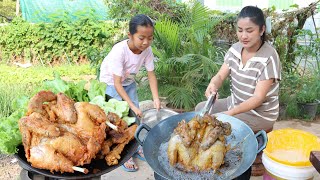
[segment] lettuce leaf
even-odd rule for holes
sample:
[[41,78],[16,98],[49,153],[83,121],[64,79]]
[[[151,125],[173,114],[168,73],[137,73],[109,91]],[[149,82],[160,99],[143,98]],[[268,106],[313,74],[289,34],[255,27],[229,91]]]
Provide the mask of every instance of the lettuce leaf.
[[27,104],[29,100],[30,99],[26,96],[22,96],[24,97],[19,98],[14,101],[13,102],[13,107],[15,110],[10,116],[0,119],[0,149],[1,153],[9,154],[13,154],[17,152],[17,151],[16,147],[20,144],[22,140],[20,130],[19,132],[18,122],[20,118],[24,116],[27,110]]
[[90,103],[95,104],[101,107],[107,115],[110,112],[112,112],[116,114],[125,121],[126,121],[128,125],[130,125],[135,122],[136,117],[128,117],[129,111],[129,106],[127,102],[125,101],[120,101],[116,99],[113,98],[111,99],[107,102],[105,102],[105,100],[103,96],[97,96],[91,100]]

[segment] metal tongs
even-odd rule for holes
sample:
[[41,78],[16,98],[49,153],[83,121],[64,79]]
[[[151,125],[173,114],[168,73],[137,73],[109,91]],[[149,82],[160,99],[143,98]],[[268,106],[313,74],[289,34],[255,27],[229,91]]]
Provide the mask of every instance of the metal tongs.
[[200,112],[199,114],[201,118],[202,117],[209,112],[213,105],[214,105],[216,98],[217,93],[213,93],[215,94],[211,94],[208,98],[204,107]]

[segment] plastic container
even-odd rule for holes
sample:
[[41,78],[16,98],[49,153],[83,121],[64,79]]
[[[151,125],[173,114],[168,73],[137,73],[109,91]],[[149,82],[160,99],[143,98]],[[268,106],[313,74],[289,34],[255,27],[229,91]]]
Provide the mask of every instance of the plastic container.
[[315,168],[312,166],[303,166],[299,167],[295,166],[290,166],[279,163],[275,161],[270,158],[264,153],[262,155],[262,162],[266,170],[265,174],[263,176],[263,180],[312,180],[316,172]]
[[287,129],[282,129],[271,131],[273,132],[268,133],[268,142],[264,152],[269,158],[281,164],[291,166],[301,167],[305,167],[312,166],[311,162],[309,160],[311,150],[312,151],[320,150],[320,139],[316,136],[308,132],[296,129],[286,128]]

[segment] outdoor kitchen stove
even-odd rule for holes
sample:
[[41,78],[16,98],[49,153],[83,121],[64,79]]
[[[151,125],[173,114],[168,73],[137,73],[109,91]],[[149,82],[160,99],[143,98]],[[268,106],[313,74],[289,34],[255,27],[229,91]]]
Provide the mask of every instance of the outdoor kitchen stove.
[[[45,176],[34,172],[28,171],[24,169],[22,169],[20,173],[20,180],[63,180],[65,179],[57,178],[47,177]],[[101,180],[101,176],[96,176],[98,177],[90,178],[86,178],[82,180]],[[77,179],[82,179],[79,177],[77,177]]]

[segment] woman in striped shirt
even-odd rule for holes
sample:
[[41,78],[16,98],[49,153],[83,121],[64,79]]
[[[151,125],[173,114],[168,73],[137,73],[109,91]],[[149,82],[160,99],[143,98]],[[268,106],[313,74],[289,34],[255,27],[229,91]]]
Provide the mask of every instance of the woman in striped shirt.
[[[232,46],[225,55],[224,62],[217,74],[211,80],[205,93],[207,97],[212,93],[216,93],[221,86],[224,80],[230,77],[231,85],[231,95],[224,99],[218,99],[215,103],[210,113],[214,114],[221,112],[235,117],[245,122],[255,132],[260,130],[271,131],[274,123],[278,116],[279,112],[279,103],[278,99],[279,87],[279,82],[281,78],[279,57],[275,49],[265,41],[265,30],[266,28],[264,16],[262,10],[253,6],[247,6],[242,9],[238,16],[237,23],[237,36],[240,41],[232,45]],[[197,105],[196,110],[200,110],[204,106],[204,102]]]

